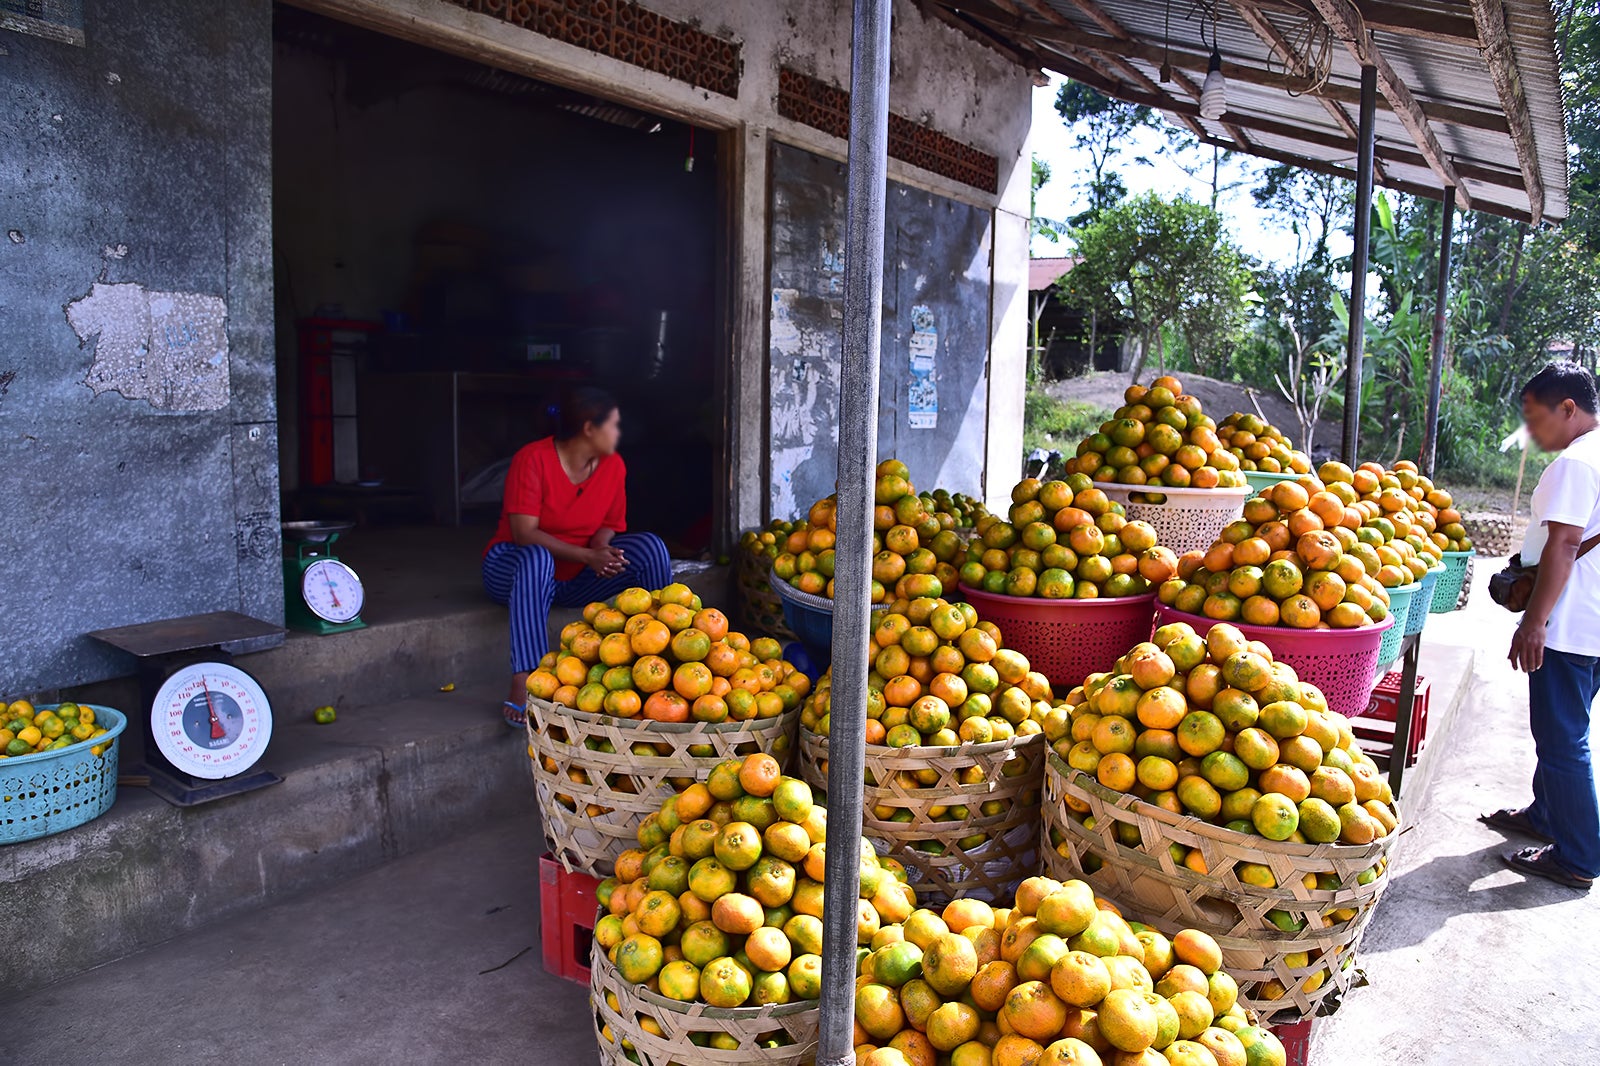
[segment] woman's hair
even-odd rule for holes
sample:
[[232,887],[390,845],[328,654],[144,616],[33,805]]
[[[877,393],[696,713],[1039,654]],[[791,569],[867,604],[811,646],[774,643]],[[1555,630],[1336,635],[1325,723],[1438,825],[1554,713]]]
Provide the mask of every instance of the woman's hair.
[[582,386],[574,389],[564,397],[560,405],[558,423],[555,435],[556,439],[566,441],[581,435],[586,425],[603,423],[618,406],[616,399],[609,393],[596,387]]

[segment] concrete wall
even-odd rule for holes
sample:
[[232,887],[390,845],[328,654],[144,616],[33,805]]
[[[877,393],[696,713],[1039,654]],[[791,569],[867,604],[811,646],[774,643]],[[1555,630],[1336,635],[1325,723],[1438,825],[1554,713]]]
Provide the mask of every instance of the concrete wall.
[[[736,528],[753,525],[766,518],[767,490],[762,467],[766,458],[769,198],[768,145],[774,140],[843,161],[846,142],[777,114],[779,67],[789,66],[841,87],[849,87],[851,0],[789,0],[783,3],[751,3],[746,0],[646,0],[649,9],[741,43],[743,73],[735,100],[534,33],[443,0],[296,0],[302,6],[561,84],[729,132],[733,150],[732,242],[738,259],[732,305],[735,356],[729,382],[730,491]],[[1003,498],[1019,474],[1022,436],[1029,180],[1027,145],[1033,85],[1027,70],[936,19],[925,18],[914,0],[897,0],[894,15],[891,109],[999,158],[1000,190],[994,195],[890,159],[889,178],[995,212],[990,317],[988,423],[983,491],[991,499]]]
[[127,667],[80,634],[90,630],[216,609],[235,609],[273,621],[281,618],[269,197],[270,0],[140,0],[85,0],[83,47],[0,31],[0,215],[0,400],[0,685],[14,692],[106,677]]

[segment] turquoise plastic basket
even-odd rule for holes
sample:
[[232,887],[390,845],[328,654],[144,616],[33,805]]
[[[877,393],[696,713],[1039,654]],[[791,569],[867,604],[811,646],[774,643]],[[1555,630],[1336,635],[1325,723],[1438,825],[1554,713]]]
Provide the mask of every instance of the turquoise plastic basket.
[[[118,776],[118,739],[128,723],[125,715],[115,709],[91,704],[80,704],[94,710],[97,722],[108,731],[94,743],[80,742],[66,748],[0,760],[0,845],[39,838],[79,826],[103,814],[115,801]],[[103,754],[95,756],[91,749],[103,745]],[[38,710],[60,705],[39,705]]]
[[1390,601],[1389,610],[1396,623],[1385,631],[1379,649],[1377,676],[1381,676],[1388,671],[1399,658],[1401,647],[1409,622],[1409,615],[1413,599],[1422,587],[1420,582],[1413,583],[1388,590]]
[[1441,564],[1431,568],[1420,581],[1420,590],[1413,598],[1408,614],[1405,632],[1407,636],[1418,634],[1422,632],[1431,609],[1435,589],[1440,578],[1445,572],[1446,568]]
[[1456,552],[1446,552],[1442,553],[1445,570],[1438,579],[1434,589],[1430,609],[1432,613],[1450,613],[1457,609],[1460,592],[1466,575],[1468,563],[1474,553],[1470,551]]
[[1304,475],[1293,473],[1280,473],[1248,470],[1243,472],[1247,483],[1257,494],[1280,482],[1295,480]]

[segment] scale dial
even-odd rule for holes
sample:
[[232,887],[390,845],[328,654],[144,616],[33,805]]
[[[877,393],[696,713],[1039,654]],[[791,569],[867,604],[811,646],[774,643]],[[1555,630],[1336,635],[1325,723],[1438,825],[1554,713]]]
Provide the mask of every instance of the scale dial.
[[329,623],[340,624],[352,621],[359,615],[364,603],[364,590],[360,579],[350,567],[338,560],[324,558],[310,563],[303,572],[301,583],[301,594],[308,608],[319,618]]
[[203,662],[181,667],[165,681],[156,696],[151,712],[151,734],[163,756],[179,770],[194,777],[216,780],[241,774],[259,760],[272,736],[272,716],[269,702],[259,684],[249,674],[227,663]]

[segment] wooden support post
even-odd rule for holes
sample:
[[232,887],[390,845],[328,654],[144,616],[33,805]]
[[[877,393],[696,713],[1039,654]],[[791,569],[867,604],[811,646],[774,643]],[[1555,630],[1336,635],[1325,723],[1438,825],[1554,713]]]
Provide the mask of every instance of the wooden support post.
[[1348,338],[1342,442],[1342,459],[1353,468],[1359,461],[1357,455],[1361,398],[1366,276],[1368,271],[1371,203],[1373,187],[1374,124],[1377,89],[1377,72],[1375,66],[1365,65],[1361,74],[1362,99],[1359,117],[1357,171]]

